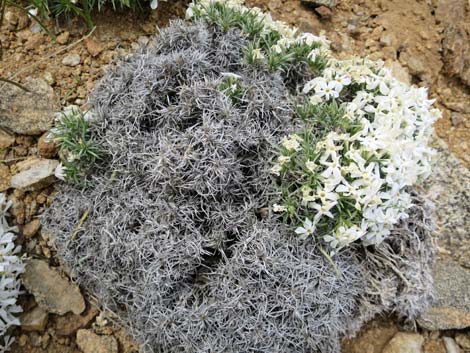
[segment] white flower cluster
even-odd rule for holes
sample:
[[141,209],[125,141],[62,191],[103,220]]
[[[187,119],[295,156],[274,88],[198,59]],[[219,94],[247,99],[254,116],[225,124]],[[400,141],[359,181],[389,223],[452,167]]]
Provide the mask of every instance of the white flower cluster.
[[22,311],[21,307],[16,304],[17,297],[20,293],[20,283],[18,279],[19,275],[24,271],[24,267],[22,261],[16,254],[20,251],[20,247],[15,246],[14,241],[16,237],[13,232],[15,229],[9,226],[5,218],[7,210],[11,205],[11,201],[7,203],[6,196],[2,193],[0,196],[0,284],[0,336],[3,340],[0,344],[0,352],[7,350],[8,346],[12,343],[12,339],[6,335],[8,328],[15,325],[20,325],[20,321],[15,315]]
[[[430,175],[430,161],[433,151],[427,144],[432,130],[432,125],[440,116],[440,111],[431,107],[434,100],[429,100],[425,88],[410,87],[393,78],[390,72],[379,63],[355,59],[344,61],[331,59],[323,74],[304,85],[304,93],[310,95],[310,104],[328,104],[335,100],[345,112],[344,116],[354,128],[341,133],[331,131],[315,146],[320,158],[315,163],[304,166],[310,171],[319,173],[319,183],[316,189],[311,189],[308,185],[303,188],[303,204],[312,210],[312,216],[306,219],[303,227],[298,227],[296,232],[301,235],[315,234],[315,225],[323,218],[340,218],[330,234],[323,235],[323,239],[330,244],[333,251],[361,238],[365,245],[380,243],[398,221],[407,217],[407,210],[411,205],[410,195],[405,191],[407,187]],[[339,199],[349,203],[363,216],[359,223],[352,224],[339,206]],[[281,144],[286,148],[285,142],[287,138]]]
[[[381,62],[373,62],[366,59],[336,60],[331,55],[328,41],[322,36],[299,32],[258,9],[245,7],[242,0],[201,0],[190,4],[186,18],[193,18],[196,13],[204,13],[212,4],[220,4],[243,13],[254,13],[263,24],[266,32],[277,31],[282,37],[271,49],[279,53],[295,44],[321,44],[307,55],[313,61],[317,55],[325,55],[329,58],[327,66],[322,73],[304,86],[303,93],[308,96],[309,104],[322,107],[334,102],[344,114],[343,118],[350,122],[350,128],[340,132],[332,131],[314,146],[317,158],[291,158],[297,154],[303,154],[302,146],[311,143],[295,133],[283,138],[281,144],[286,153],[278,157],[277,162],[270,171],[282,180],[288,173],[288,169],[296,169],[296,173],[310,173],[316,181],[312,184],[307,183],[299,187],[301,197],[300,204],[310,211],[302,227],[297,227],[296,233],[303,237],[318,234],[319,224],[330,226],[328,233],[320,232],[321,237],[330,245],[332,253],[360,238],[366,244],[379,244],[398,221],[407,217],[407,211],[411,205],[410,196],[405,189],[430,174],[430,161],[433,151],[427,145],[433,124],[440,116],[440,111],[431,108],[433,101],[428,99],[426,89],[410,87],[397,81]],[[273,212],[289,212],[289,204],[274,204]],[[261,50],[257,49],[256,57],[263,58]],[[295,163],[301,159],[305,165],[300,166]],[[291,186],[292,180],[285,180]]]
[[[218,3],[243,14],[248,13],[256,15],[257,21],[263,24],[265,34],[275,31],[281,35],[281,38],[272,48],[275,52],[280,53],[291,46],[297,44],[305,44],[310,46],[317,43],[321,45],[317,48],[312,50],[308,57],[312,60],[320,54],[329,54],[329,42],[323,35],[317,36],[310,33],[300,33],[297,28],[291,27],[287,25],[283,22],[274,20],[270,14],[263,13],[261,9],[256,7],[248,7],[244,6],[244,0],[200,0],[191,2],[186,12],[186,18],[190,19],[194,17],[196,13],[205,13],[210,6]],[[260,50],[257,54],[260,60],[264,57]]]

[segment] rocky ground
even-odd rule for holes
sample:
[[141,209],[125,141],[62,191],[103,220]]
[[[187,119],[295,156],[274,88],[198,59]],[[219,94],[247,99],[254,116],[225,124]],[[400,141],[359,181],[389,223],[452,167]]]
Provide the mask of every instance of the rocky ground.
[[[0,83],[0,192],[6,192],[14,203],[11,221],[19,226],[19,240],[29,261],[23,278],[25,293],[20,299],[24,312],[21,318],[23,325],[14,331],[16,342],[12,351],[16,353],[128,353],[139,351],[122,329],[112,324],[112,315],[99,312],[92,298],[86,294],[86,288],[77,288],[67,277],[67,271],[55,257],[50,235],[41,232],[38,216],[50,201],[49,197],[54,189],[53,169],[57,163],[56,147],[44,140],[46,132],[51,126],[54,113],[67,104],[86,105],[86,98],[95,83],[115,57],[132,52],[138,45],[147,43],[156,26],[184,13],[185,3],[178,1],[169,3],[161,2],[159,9],[153,13],[117,14],[108,10],[95,16],[96,29],[91,33],[78,19],[62,22],[50,20],[48,24],[58,37],[55,42],[20,12],[10,9],[6,13],[4,26],[0,30],[3,58],[0,62],[0,76],[15,79],[31,89],[32,94]],[[470,170],[470,8],[470,2],[466,0],[341,0],[250,0],[250,4],[271,12],[273,16],[307,31],[317,33],[324,29],[337,56],[361,55],[384,60],[400,79],[411,83],[430,87],[430,92],[443,112],[443,118],[435,125],[437,137],[434,143],[438,152],[433,174],[422,189],[436,205],[438,260],[435,268],[436,304],[420,318],[416,331],[408,331],[391,317],[380,318],[369,324],[357,338],[344,341],[344,351],[348,353],[412,352],[437,353],[470,352]]]

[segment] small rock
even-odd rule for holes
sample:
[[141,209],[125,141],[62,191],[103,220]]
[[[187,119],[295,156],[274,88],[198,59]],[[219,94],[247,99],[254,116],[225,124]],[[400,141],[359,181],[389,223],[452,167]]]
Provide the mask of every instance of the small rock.
[[80,315],[76,315],[72,313],[65,314],[64,316],[57,317],[55,327],[56,325],[56,334],[59,336],[69,336],[75,333],[78,329],[86,327],[98,314],[99,312],[97,308],[91,305],[87,311]]
[[460,333],[455,336],[455,340],[459,345],[460,347],[466,351],[470,351],[470,333],[464,334],[465,333]]
[[85,302],[78,287],[64,278],[54,269],[50,268],[48,264],[41,260],[33,260],[26,261],[25,271],[22,277],[25,288],[34,295],[36,301],[40,307],[51,313],[62,315],[68,312],[72,312],[77,315],[81,313],[85,310]]
[[44,79],[38,78],[36,79],[28,79],[24,84],[30,91],[29,93],[18,87],[10,85],[0,93],[0,126],[18,134],[31,135],[36,135],[48,130],[52,127],[54,113],[60,109],[53,90]]
[[33,159],[29,159],[16,164],[19,172],[11,177],[10,187],[20,189],[32,190],[39,189],[51,184],[55,179],[54,175],[55,169],[59,163],[57,160],[43,159]]
[[383,46],[395,46],[396,40],[396,39],[393,33],[391,32],[387,32],[386,30],[380,37],[380,44]]
[[385,347],[382,353],[421,353],[424,341],[424,339],[421,335],[413,333],[409,333],[399,332],[391,339]]
[[41,226],[41,224],[39,219],[35,219],[33,220],[25,225],[24,224],[23,230],[22,232],[24,236],[28,238],[32,238],[39,230]]
[[62,63],[63,65],[73,67],[79,65],[81,60],[80,55],[76,54],[68,54],[63,58]]
[[470,51],[470,36],[467,32],[464,26],[456,24],[458,25],[451,25],[447,27],[444,33],[444,38],[443,43],[445,67],[448,73],[451,75],[459,77],[466,85],[470,86],[470,58],[467,56]]
[[14,28],[15,27],[18,25],[18,17],[14,12],[10,11],[6,11],[4,15],[4,19],[6,22],[7,23]]
[[35,24],[34,22],[30,29],[33,34],[35,34],[40,33],[43,29],[39,23],[35,22]]
[[387,60],[385,63],[385,67],[386,67],[391,70],[392,74],[396,78],[400,81],[406,84],[410,84],[411,82],[411,78],[409,73],[407,69],[400,64],[399,62],[392,60]]
[[447,353],[459,353],[461,352],[459,347],[453,338],[449,337],[443,337],[443,340],[446,350]]
[[0,192],[2,192],[6,190],[10,187],[11,179],[11,175],[10,170],[8,166],[2,163],[0,163]]
[[44,80],[50,85],[54,85],[55,81],[54,76],[49,71],[45,71],[43,75]]
[[470,326],[470,302],[469,298],[470,288],[470,270],[465,269],[455,262],[451,260],[441,260],[436,262],[433,272],[434,276],[434,283],[436,299],[434,304],[418,319],[418,324],[422,327],[428,330],[439,330],[462,329]]
[[15,138],[4,130],[0,129],[0,149],[5,149],[9,147],[15,142]]
[[57,152],[57,145],[53,142],[51,142],[47,141],[47,137],[49,134],[49,132],[46,132],[39,138],[38,143],[38,154],[42,157],[47,158],[51,158],[56,156]]
[[315,11],[319,14],[321,18],[327,20],[331,19],[332,15],[332,11],[331,9],[323,5],[316,8],[315,7]]
[[343,341],[342,348],[342,353],[381,353],[383,349],[394,335],[398,332],[397,328],[394,324],[386,323],[372,322],[363,329],[358,336],[353,339],[347,339]]
[[461,125],[464,125],[466,121],[467,120],[465,115],[461,113],[453,112],[451,114],[451,122],[453,126],[458,127]]
[[85,45],[87,50],[93,58],[99,55],[104,49],[100,42],[92,38],[87,38],[85,41]]
[[315,6],[325,6],[331,8],[336,7],[339,2],[339,0],[301,0],[306,3],[312,4]]
[[68,43],[70,37],[70,33],[67,31],[66,31],[58,35],[56,39],[58,43],[63,45]]
[[438,339],[427,339],[423,347],[424,353],[447,353],[444,344],[442,340]]
[[48,319],[48,314],[45,310],[38,306],[29,311],[22,314],[20,318],[21,326],[22,330],[27,331],[44,331],[47,325]]
[[85,353],[118,353],[118,347],[116,339],[112,336],[100,336],[94,333],[90,330],[80,329],[82,330],[77,331],[76,342],[79,348]]

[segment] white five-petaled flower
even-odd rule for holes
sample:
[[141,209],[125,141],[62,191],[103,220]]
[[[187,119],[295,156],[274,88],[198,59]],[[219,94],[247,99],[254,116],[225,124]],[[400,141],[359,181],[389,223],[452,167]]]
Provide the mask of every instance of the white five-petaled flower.
[[281,213],[286,211],[287,209],[286,207],[282,205],[274,204],[273,207],[273,212],[277,213]]
[[64,181],[65,179],[65,168],[62,163],[59,163],[55,169],[54,172],[55,177],[59,179]]
[[316,228],[315,223],[310,220],[311,219],[306,218],[303,224],[303,227],[300,227],[296,228],[295,233],[297,234],[303,239],[307,238],[310,234],[311,235],[315,232]]
[[317,221],[323,216],[326,216],[330,218],[334,218],[334,217],[330,210],[337,204],[337,201],[333,201],[325,200],[326,201],[321,203],[323,204],[314,203],[310,203],[309,206],[314,209],[318,211],[317,212],[314,217],[314,220]]

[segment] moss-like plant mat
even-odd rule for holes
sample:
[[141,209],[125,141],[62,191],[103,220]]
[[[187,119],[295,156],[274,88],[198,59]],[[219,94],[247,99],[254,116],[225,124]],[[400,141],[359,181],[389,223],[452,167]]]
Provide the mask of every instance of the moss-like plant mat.
[[[121,61],[107,73],[89,99],[93,111],[76,126],[65,121],[51,134],[59,141],[64,159],[64,176],[75,184],[60,184],[53,204],[43,215],[44,230],[56,236],[58,253],[80,285],[91,293],[127,327],[146,352],[340,352],[339,338],[355,333],[365,321],[379,313],[392,312],[410,321],[429,303],[432,284],[430,269],[434,250],[430,236],[431,221],[426,203],[406,182],[398,190],[408,203],[392,225],[349,210],[348,196],[343,193],[334,206],[332,217],[320,218],[314,209],[295,199],[299,179],[314,186],[335,178],[319,167],[322,177],[306,177],[299,161],[321,164],[321,158],[310,161],[308,146],[315,146],[331,133],[344,134],[357,128],[355,122],[342,123],[344,105],[370,84],[351,86],[335,95],[330,92],[308,121],[308,110],[320,103],[319,98],[308,98],[305,86],[332,68],[325,40],[306,36],[285,46],[287,29],[256,12],[218,2],[191,5],[192,22],[176,21],[159,33],[151,44]],[[82,124],[87,127],[78,143],[62,137]],[[347,242],[342,234],[361,228],[368,230]],[[383,153],[380,158],[367,160],[364,165],[385,163],[390,154]],[[389,167],[377,175],[384,178],[392,175]],[[380,194],[393,190],[384,184]],[[389,204],[398,210],[405,202]],[[386,224],[378,231],[373,225]],[[381,86],[370,90],[387,91]]]

